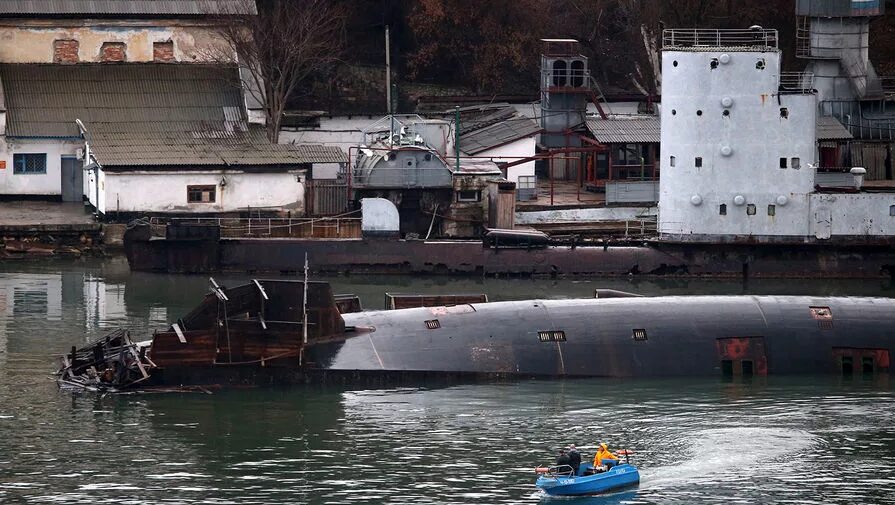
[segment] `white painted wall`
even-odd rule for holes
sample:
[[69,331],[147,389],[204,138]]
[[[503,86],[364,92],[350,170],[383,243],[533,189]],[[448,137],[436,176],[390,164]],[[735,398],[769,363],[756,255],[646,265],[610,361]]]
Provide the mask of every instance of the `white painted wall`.
[[[105,203],[106,199],[104,190],[105,186],[105,172],[102,170],[89,170],[85,172],[85,183],[87,187],[86,194],[88,201],[98,212],[103,213],[105,212]],[[97,189],[97,176],[99,180],[99,189]]]
[[[285,127],[280,130],[279,144],[292,143],[298,144],[307,143],[321,144],[338,147],[353,158],[357,155],[357,147],[364,143],[364,129],[381,120],[384,116],[325,116],[319,118],[319,127]],[[447,153],[448,158],[454,155],[454,142],[452,124],[448,121],[431,119],[423,121],[418,127],[418,133],[428,142],[430,146],[441,154]]]
[[[138,172],[101,172],[105,177],[100,179],[101,191],[100,206],[103,213],[122,212],[195,213],[230,212],[248,208],[265,208],[289,210],[302,215],[304,211],[304,191],[303,176],[298,172],[276,173],[245,173],[236,171]],[[217,189],[215,203],[187,203],[187,185],[215,185]],[[226,179],[226,186],[221,186],[222,177]]]
[[[339,147],[348,154],[350,148],[358,146],[364,142],[363,129],[379,120],[382,116],[334,116],[332,117],[320,117],[319,122],[319,127],[296,128],[290,127],[281,129],[279,140],[280,144],[291,143],[299,144],[306,143],[313,143]],[[355,151],[352,155],[357,155]]]
[[[6,160],[6,169],[0,169],[0,195],[61,195],[61,156],[74,156],[79,147],[83,147],[83,142],[66,140],[30,139],[11,139],[5,136],[0,142],[0,159]],[[47,170],[45,174],[15,174],[13,160],[15,153],[34,153],[47,155]]]
[[[824,226],[830,227],[832,238],[841,237],[895,236],[895,216],[890,216],[890,206],[895,205],[895,193],[841,193],[825,194],[819,193],[810,196],[811,212],[811,235],[816,236]],[[823,208],[830,209],[832,218],[829,226],[818,222],[818,210]]]
[[[478,153],[474,156],[480,160],[487,156],[491,161],[500,162],[509,162],[516,161],[523,157],[535,156],[536,134],[530,137],[517,140],[513,142]],[[535,175],[535,161],[529,161],[529,162],[511,167],[507,171],[507,179],[512,182],[518,182],[518,176]]]
[[314,163],[312,165],[313,179],[336,179],[342,170],[342,164],[338,163]]
[[[815,132],[816,98],[813,94],[778,94],[780,51],[663,51],[663,106],[661,112],[661,168],[659,214],[659,230],[663,238],[678,240],[715,240],[722,236],[744,235],[776,237],[808,235],[809,195],[814,187],[814,170],[807,166],[815,163]],[[790,168],[790,160],[796,156],[800,161],[800,169]],[[787,169],[778,168],[780,157],[787,158]],[[755,215],[747,215],[748,204],[756,205]],[[720,204],[727,205],[727,216],[719,215]],[[775,205],[776,216],[768,216],[768,205]],[[714,69],[709,65],[714,57],[721,63]],[[695,157],[702,157],[702,168],[696,168]],[[781,117],[781,108],[788,109],[788,118]],[[765,64],[763,69],[755,68],[760,59]]]

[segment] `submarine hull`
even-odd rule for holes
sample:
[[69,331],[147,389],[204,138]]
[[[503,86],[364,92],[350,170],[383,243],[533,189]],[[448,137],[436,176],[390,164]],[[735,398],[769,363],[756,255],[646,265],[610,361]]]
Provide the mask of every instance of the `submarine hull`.
[[341,337],[315,343],[304,350],[309,364],[320,370],[370,372],[434,372],[517,376],[592,377],[751,375],[811,373],[887,373],[895,334],[895,300],[880,298],[832,298],[789,296],[677,296],[673,297],[514,301],[343,314],[346,331]]

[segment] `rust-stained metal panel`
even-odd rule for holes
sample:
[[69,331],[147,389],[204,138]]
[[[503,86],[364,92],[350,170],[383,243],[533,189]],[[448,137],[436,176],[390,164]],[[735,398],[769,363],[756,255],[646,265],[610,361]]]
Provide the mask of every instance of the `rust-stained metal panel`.
[[742,375],[746,373],[744,369],[744,362],[752,362],[752,375],[767,375],[768,371],[768,366],[763,337],[731,337],[727,338],[717,338],[716,345],[720,361],[731,361],[733,366],[732,371],[734,375]]
[[452,306],[476,303],[487,303],[488,299],[486,294],[459,294],[437,295],[415,294],[407,294],[385,293],[385,308],[388,310],[402,309],[416,307],[433,307]]

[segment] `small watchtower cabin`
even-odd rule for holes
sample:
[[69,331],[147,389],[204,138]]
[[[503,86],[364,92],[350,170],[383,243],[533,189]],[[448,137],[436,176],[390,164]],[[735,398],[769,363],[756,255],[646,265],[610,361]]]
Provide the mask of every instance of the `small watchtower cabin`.
[[866,180],[871,181],[893,179],[892,152],[895,141],[895,76],[879,75],[869,57],[869,28],[871,20],[885,14],[885,2],[881,0],[796,0],[797,28],[797,57],[807,61],[806,72],[813,74],[818,98],[818,116],[833,118],[846,127],[852,138],[846,143],[830,141],[836,139],[819,139],[819,162],[824,172],[848,172],[850,166],[861,166],[867,169]]
[[[548,149],[557,149],[581,147],[581,139],[572,131],[582,127],[586,119],[586,103],[593,94],[591,77],[588,68],[588,58],[581,54],[578,41],[573,39],[542,39],[543,45],[540,82],[541,126],[543,130],[540,140],[541,147]],[[551,177],[558,179],[579,180],[579,173],[583,168],[581,154],[569,154],[551,159],[549,168]]]

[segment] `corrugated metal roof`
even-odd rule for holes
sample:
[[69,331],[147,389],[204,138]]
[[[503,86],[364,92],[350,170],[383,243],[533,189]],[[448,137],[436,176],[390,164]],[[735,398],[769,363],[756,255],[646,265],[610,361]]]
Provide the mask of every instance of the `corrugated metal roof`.
[[100,164],[107,167],[174,166],[180,167],[218,165],[290,165],[319,162],[346,162],[346,155],[335,147],[271,144],[260,129],[250,128],[244,116],[244,107],[235,68],[201,64],[80,64],[76,65],[22,64],[0,65],[0,78],[5,86],[7,110],[7,135],[11,137],[77,137],[81,135],[74,119],[79,119],[86,125],[88,141]]
[[539,133],[542,129],[535,120],[522,116],[514,116],[492,125],[469,132],[460,136],[460,150],[469,155],[474,155],[493,148]]
[[597,141],[605,144],[616,143],[659,143],[661,138],[660,133],[660,118],[656,116],[647,116],[633,116],[629,118],[613,117],[606,119],[587,119],[586,124],[588,129]]
[[345,153],[337,147],[312,144],[272,144],[268,142],[262,128],[253,126],[246,131],[233,131],[227,132],[219,130],[186,132],[157,129],[147,132],[116,132],[95,124],[87,139],[101,166],[112,169],[150,167],[175,167],[179,169],[200,168],[220,165],[237,167],[283,165],[295,165],[309,163],[340,163],[348,161]]
[[219,14],[257,14],[255,2],[247,2],[243,0],[0,0],[0,15],[8,16],[43,15],[109,15],[113,16],[132,15],[196,15]]
[[839,122],[837,118],[829,116],[818,116],[816,119],[816,135],[818,141],[829,140],[845,140],[852,139],[853,135]]
[[100,122],[115,122],[121,131],[142,131],[146,122],[165,122],[171,124],[165,128],[177,128],[179,123],[199,121],[208,122],[223,122],[228,107],[242,108],[242,100],[235,69],[211,65],[159,64],[89,64],[67,65],[39,64],[0,64],[0,79],[4,85],[7,110],[7,135],[25,137],[71,137],[80,134],[73,120],[80,119],[85,123]]

